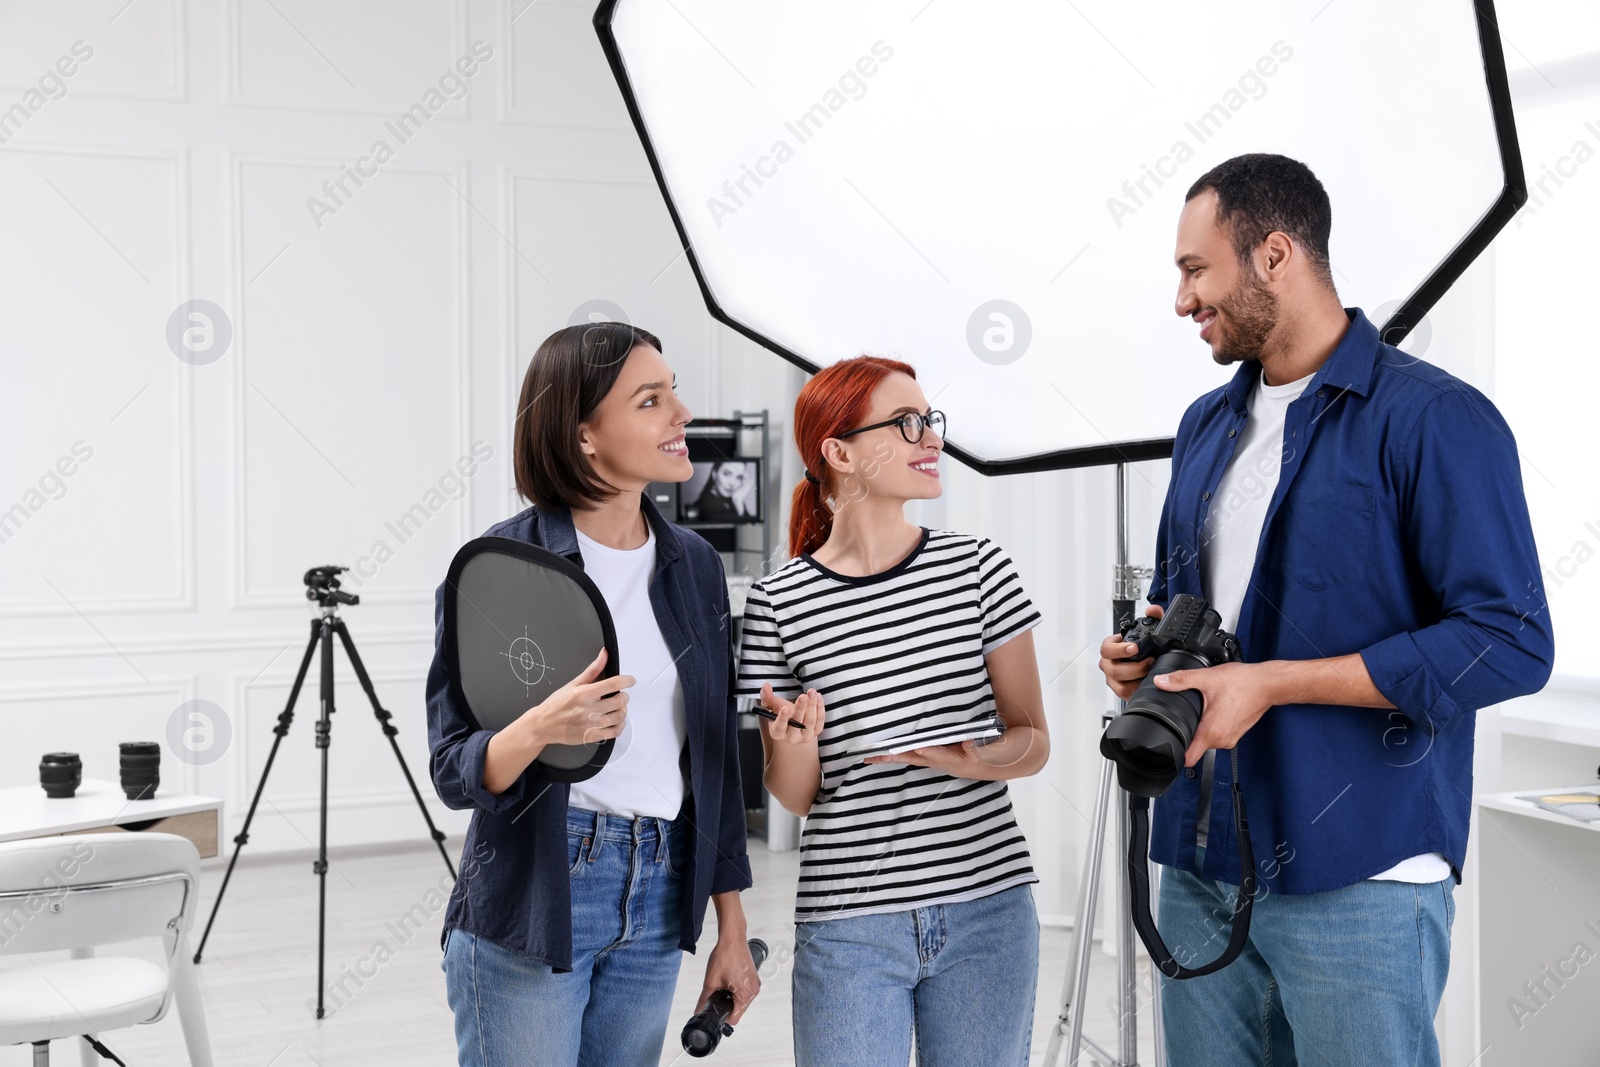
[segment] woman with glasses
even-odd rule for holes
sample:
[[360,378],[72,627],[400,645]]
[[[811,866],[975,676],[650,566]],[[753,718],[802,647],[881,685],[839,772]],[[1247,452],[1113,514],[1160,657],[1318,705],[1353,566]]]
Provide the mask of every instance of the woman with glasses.
[[939,497],[944,414],[931,410],[909,364],[866,356],[834,363],[814,376],[798,395],[794,436],[807,470],[793,496],[789,562],[753,586],[746,601],[738,689],[777,716],[763,732],[766,787],[785,808],[806,818],[797,891],[793,1016],[797,1067],[907,1063],[914,1041],[918,1065],[1027,1064],[1038,962],[1038,924],[1029,883],[1037,881],[1004,782],[1042,769],[1049,747],[1031,630],[1040,620],[1006,552],[987,538],[925,528],[906,521],[906,502]]

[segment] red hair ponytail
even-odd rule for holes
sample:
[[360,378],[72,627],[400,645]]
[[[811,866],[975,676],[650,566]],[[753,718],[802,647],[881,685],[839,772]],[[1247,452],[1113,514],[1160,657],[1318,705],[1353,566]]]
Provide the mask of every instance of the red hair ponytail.
[[864,424],[875,388],[891,373],[901,373],[915,379],[915,370],[907,363],[871,356],[861,356],[833,363],[813,376],[799,392],[793,416],[794,439],[807,473],[793,490],[789,531],[789,550],[791,558],[814,551],[826,541],[842,494],[830,488],[829,470],[821,454],[822,442]]

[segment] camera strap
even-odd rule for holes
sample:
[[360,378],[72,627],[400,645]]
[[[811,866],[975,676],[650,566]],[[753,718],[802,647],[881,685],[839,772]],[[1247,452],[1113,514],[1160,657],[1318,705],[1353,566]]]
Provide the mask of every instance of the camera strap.
[[1161,938],[1151,912],[1148,862],[1149,840],[1149,797],[1129,794],[1131,829],[1128,857],[1134,926],[1160,972],[1172,979],[1188,979],[1213,973],[1233,962],[1242,952],[1247,942],[1256,885],[1255,867],[1244,799],[1239,785],[1236,752],[1229,752],[1233,770],[1232,796],[1240,870],[1239,890],[1234,903],[1230,939],[1221,954],[1210,962],[1195,968],[1185,967],[1176,960]]

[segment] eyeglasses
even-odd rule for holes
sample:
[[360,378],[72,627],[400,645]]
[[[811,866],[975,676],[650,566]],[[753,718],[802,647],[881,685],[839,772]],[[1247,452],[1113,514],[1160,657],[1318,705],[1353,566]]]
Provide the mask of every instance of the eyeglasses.
[[897,424],[903,437],[908,443],[917,444],[922,440],[925,430],[930,428],[941,438],[945,437],[946,417],[942,411],[933,410],[925,415],[911,412],[900,415],[895,418],[835,435],[838,440],[875,429]]

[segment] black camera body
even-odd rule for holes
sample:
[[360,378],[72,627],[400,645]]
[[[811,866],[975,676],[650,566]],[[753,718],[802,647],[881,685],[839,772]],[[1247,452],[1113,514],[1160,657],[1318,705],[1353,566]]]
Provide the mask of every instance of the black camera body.
[[1196,733],[1204,700],[1194,689],[1171,692],[1156,688],[1155,678],[1174,671],[1204,668],[1241,659],[1237,636],[1221,629],[1221,617],[1205,598],[1189,594],[1175,596],[1160,619],[1145,617],[1126,627],[1122,637],[1139,648],[1129,661],[1156,657],[1152,669],[1129,700],[1125,711],[1108,725],[1101,739],[1101,753],[1116,764],[1119,783],[1128,793],[1148,797],[1158,797],[1173,783],[1182,767],[1183,756]]
[[1160,619],[1144,616],[1124,632],[1123,639],[1140,647],[1138,653],[1128,659],[1134,661],[1171,652],[1182,651],[1205,660],[1204,667],[1238,660],[1240,655],[1237,637],[1221,628],[1220,616],[1205,598],[1189,594],[1178,594]]

